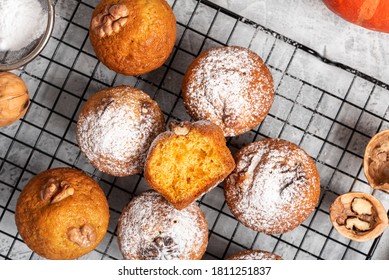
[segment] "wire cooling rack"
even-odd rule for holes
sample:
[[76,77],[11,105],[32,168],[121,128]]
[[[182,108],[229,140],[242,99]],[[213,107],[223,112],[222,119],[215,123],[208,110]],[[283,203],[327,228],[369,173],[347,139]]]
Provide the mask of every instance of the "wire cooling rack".
[[264,59],[272,72],[275,83],[276,97],[270,113],[260,126],[243,135],[228,139],[228,144],[233,153],[241,147],[256,140],[269,137],[286,139],[299,145],[315,159],[321,177],[322,195],[316,209],[309,219],[293,231],[282,235],[267,235],[255,232],[238,223],[229,211],[224,199],[222,186],[218,186],[200,199],[199,204],[206,215],[209,226],[209,244],[204,259],[222,259],[238,251],[248,248],[272,251],[286,259],[371,259],[381,238],[362,243],[353,242],[339,235],[331,226],[328,209],[337,195],[350,191],[361,191],[374,194],[389,209],[389,200],[386,193],[371,190],[363,174],[362,163],[364,149],[369,139],[377,132],[389,127],[389,85],[376,80],[355,70],[322,57],[312,50],[273,31],[239,16],[208,1],[184,0],[174,0],[168,1],[177,17],[177,41],[174,51],[166,64],[154,72],[138,77],[127,77],[110,71],[96,59],[88,38],[89,19],[98,0],[59,0],[56,4],[56,22],[53,34],[43,53],[23,69],[17,72],[27,84],[32,98],[31,104],[24,119],[8,127],[0,129],[0,259],[40,259],[23,242],[16,229],[14,218],[16,201],[25,184],[36,174],[49,168],[68,166],[80,169],[93,176],[104,190],[109,202],[111,217],[108,233],[98,248],[82,259],[121,259],[116,233],[117,220],[121,211],[133,195],[148,189],[142,175],[120,178],[111,177],[93,168],[79,151],[75,137],[75,126],[79,110],[90,95],[106,87],[123,84],[134,86],[143,90],[159,103],[167,122],[173,119],[190,120],[184,109],[180,92],[183,75],[190,62],[202,51],[210,47],[224,45],[237,45],[250,48]]

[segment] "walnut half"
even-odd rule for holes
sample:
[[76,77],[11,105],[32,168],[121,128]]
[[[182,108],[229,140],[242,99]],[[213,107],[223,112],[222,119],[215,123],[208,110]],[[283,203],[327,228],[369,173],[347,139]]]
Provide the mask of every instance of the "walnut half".
[[106,7],[104,11],[98,14],[92,19],[91,24],[91,29],[101,38],[106,36],[110,36],[115,33],[118,33],[121,29],[127,22],[129,14],[128,8],[123,4],[117,4],[110,7]]
[[75,191],[70,185],[70,184],[64,181],[60,181],[54,178],[50,178],[46,184],[42,187],[40,195],[41,200],[50,202],[50,204],[56,203],[61,201],[66,198],[73,195]]
[[95,243],[96,239],[96,233],[95,228],[88,224],[86,224],[79,228],[75,227],[70,228],[67,233],[68,239],[81,247],[85,248],[89,247]]
[[179,136],[183,136],[187,135],[190,131],[191,127],[191,123],[189,122],[179,122],[173,121],[169,123],[169,128],[174,134]]
[[369,142],[365,150],[364,159],[363,163],[365,175],[371,187],[378,189],[389,190],[389,130],[385,130],[380,132],[373,137]]
[[363,193],[352,192],[350,193],[344,194],[338,197],[331,206],[330,211],[330,218],[333,225],[341,234],[350,239],[356,241],[365,241],[373,239],[379,236],[384,231],[388,224],[388,220],[386,211],[381,202],[371,195]]

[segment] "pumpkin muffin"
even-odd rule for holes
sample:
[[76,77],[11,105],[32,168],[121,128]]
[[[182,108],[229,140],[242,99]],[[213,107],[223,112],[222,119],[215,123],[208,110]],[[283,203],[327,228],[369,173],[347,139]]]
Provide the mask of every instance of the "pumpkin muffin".
[[254,230],[268,234],[278,234],[293,230],[309,217],[315,208],[320,196],[320,178],[314,161],[306,152],[296,145],[285,140],[277,139],[267,139],[254,142],[242,148],[236,155],[236,168],[227,179],[224,190],[226,201],[233,215],[244,225]]
[[151,99],[147,94],[135,88],[127,86],[118,86],[100,91],[89,99],[81,110],[77,124],[77,139],[80,149],[89,161],[98,169],[114,176],[127,176],[136,174],[142,172],[146,155],[151,143],[158,134],[165,130],[165,123],[163,115],[156,102]]
[[17,202],[15,218],[19,233],[28,247],[41,256],[48,259],[75,259],[93,250],[102,240],[107,230],[109,219],[109,212],[108,203],[104,193],[94,180],[81,171],[69,168],[58,168],[45,171],[32,178],[24,188]]
[[132,199],[120,216],[118,223],[118,240],[120,249],[125,259],[140,260],[168,260],[179,259],[184,260],[197,259],[201,259],[206,249],[208,241],[208,226],[204,215],[200,208],[194,203],[180,211],[171,206],[163,197],[154,191],[147,191]]
[[110,69],[119,73],[132,76],[146,73],[158,68],[166,61],[173,49],[176,38],[176,20],[171,8],[165,0],[102,0],[96,7],[92,16],[89,31],[91,43],[98,59]]
[[184,77],[182,89],[184,104],[189,115],[196,120],[208,120],[216,124],[221,127],[226,137],[242,134],[259,125],[268,113],[271,107],[274,96],[274,90],[273,79],[271,73],[261,58],[255,53],[246,48],[234,46],[222,47],[212,48],[200,54],[190,65]]
[[183,209],[194,201],[203,194],[211,189],[224,180],[234,168],[235,164],[232,156],[226,145],[226,141],[220,128],[216,125],[208,121],[200,121],[195,123],[185,122],[180,123],[174,122],[170,123],[170,131],[164,132],[157,137],[150,148],[146,161],[144,173],[145,178],[149,185],[163,196],[177,209]]

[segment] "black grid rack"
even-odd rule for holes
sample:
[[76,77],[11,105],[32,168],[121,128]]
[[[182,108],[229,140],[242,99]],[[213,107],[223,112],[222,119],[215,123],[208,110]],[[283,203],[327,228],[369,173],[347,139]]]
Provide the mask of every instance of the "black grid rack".
[[370,138],[377,132],[389,127],[389,85],[344,65],[328,60],[312,50],[286,37],[205,0],[168,0],[177,18],[177,41],[171,57],[160,69],[139,77],[126,77],[109,70],[97,60],[89,43],[88,34],[89,19],[98,0],[58,0],[56,4],[57,15],[54,32],[43,53],[23,69],[16,71],[28,85],[32,100],[27,113],[21,121],[0,130],[0,259],[40,259],[23,242],[17,231],[14,220],[15,207],[17,199],[26,182],[36,174],[49,168],[64,166],[81,169],[97,180],[107,196],[110,206],[111,219],[107,235],[97,249],[82,258],[87,259],[122,259],[116,239],[116,223],[122,209],[134,195],[148,189],[142,175],[117,178],[99,172],[80,154],[75,137],[75,126],[79,110],[90,95],[106,87],[122,84],[131,85],[143,90],[159,103],[167,122],[173,119],[190,120],[184,109],[180,92],[182,79],[187,66],[201,52],[210,47],[224,45],[237,45],[250,48],[262,57],[271,70],[275,83],[276,97],[270,113],[260,126],[243,135],[227,139],[232,152],[253,141],[268,137],[285,139],[300,145],[315,159],[320,173],[322,190],[321,198],[313,214],[300,226],[291,232],[280,235],[267,235],[255,232],[238,223],[229,211],[224,199],[222,186],[218,186],[199,200],[199,204],[206,216],[209,226],[209,244],[204,259],[223,259],[233,253],[247,248],[260,249],[274,252],[286,259],[371,259],[380,241],[380,237],[369,242],[357,243],[344,238],[332,228],[329,218],[329,206],[338,195],[350,191],[360,191],[371,193],[383,202],[385,207],[389,209],[389,200],[385,192],[371,190],[363,174],[362,162],[364,149]]

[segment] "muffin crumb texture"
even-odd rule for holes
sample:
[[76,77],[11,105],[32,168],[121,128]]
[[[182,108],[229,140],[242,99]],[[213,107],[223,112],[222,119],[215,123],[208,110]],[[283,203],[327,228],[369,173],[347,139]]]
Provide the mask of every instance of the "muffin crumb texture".
[[145,178],[153,188],[159,192],[178,209],[182,209],[204,193],[214,187],[223,180],[231,172],[235,165],[232,156],[225,143],[225,140],[220,129],[209,122],[199,122],[191,124],[187,122],[180,125],[176,124],[171,125],[172,132],[167,132],[160,135],[154,142],[150,150],[145,167]]

